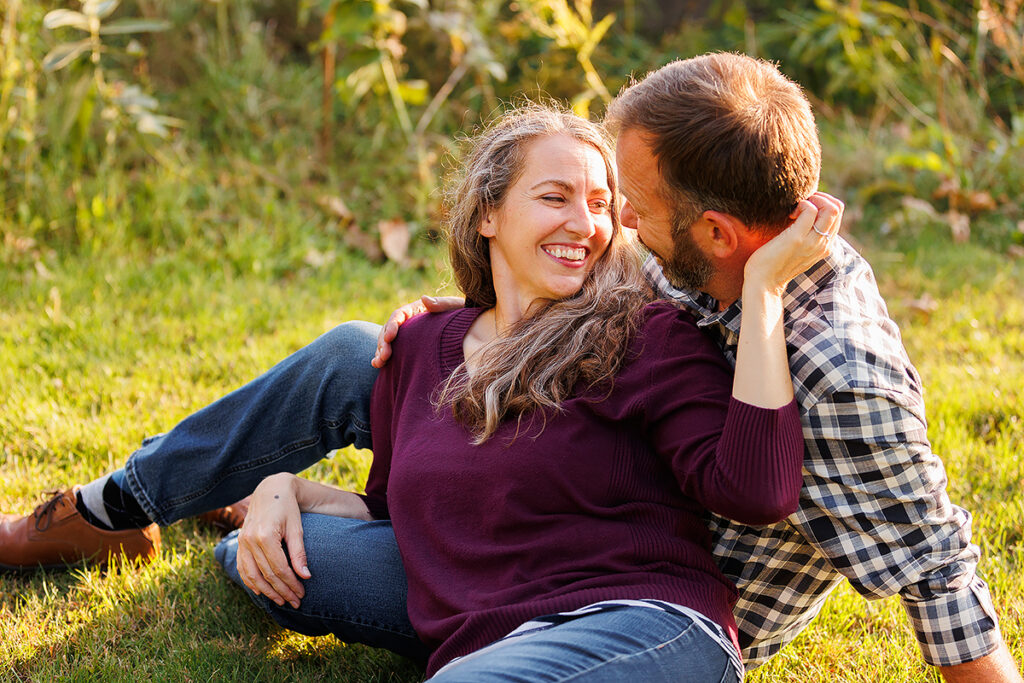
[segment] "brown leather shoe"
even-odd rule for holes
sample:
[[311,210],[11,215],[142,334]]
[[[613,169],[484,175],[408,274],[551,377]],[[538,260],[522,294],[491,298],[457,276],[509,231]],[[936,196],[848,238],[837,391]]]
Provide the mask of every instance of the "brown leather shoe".
[[75,508],[77,487],[61,492],[53,492],[53,497],[37,507],[32,514],[25,516],[3,515],[0,521],[0,569],[23,570],[61,567],[84,560],[91,564],[105,565],[111,560],[123,556],[128,559],[142,558],[149,561],[160,552],[160,531],[156,524],[143,528],[120,531],[107,531],[88,523]]
[[247,496],[234,504],[210,511],[197,516],[198,520],[203,523],[212,526],[225,535],[230,532],[241,527],[248,511],[251,496]]

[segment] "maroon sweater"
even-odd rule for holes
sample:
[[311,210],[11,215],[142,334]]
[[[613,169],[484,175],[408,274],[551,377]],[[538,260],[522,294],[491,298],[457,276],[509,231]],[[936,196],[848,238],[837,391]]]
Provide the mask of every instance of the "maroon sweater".
[[523,419],[516,440],[516,420],[508,421],[484,445],[471,446],[468,433],[446,409],[438,410],[430,403],[436,388],[463,360],[462,341],[481,308],[420,316],[406,323],[373,391],[371,415],[374,456],[364,499],[375,518],[391,518],[408,578],[408,610],[412,625],[434,652],[428,664],[428,673],[501,637],[532,617],[574,609],[605,599],[660,599],[693,608],[722,625],[736,642],[732,610],[736,589],[715,567],[701,513],[706,508],[748,524],[772,523],[795,511],[801,484],[802,435],[795,402],[779,410],[760,409],[731,399],[731,370],[713,343],[699,331],[690,315],[665,304],[653,304],[644,310],[645,321],[611,390],[566,400],[563,413],[549,414],[542,432],[539,420]]

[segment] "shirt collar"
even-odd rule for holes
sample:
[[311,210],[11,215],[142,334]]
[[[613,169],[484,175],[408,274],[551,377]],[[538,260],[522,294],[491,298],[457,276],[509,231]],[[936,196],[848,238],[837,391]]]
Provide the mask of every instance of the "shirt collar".
[[[695,314],[699,328],[719,324],[738,335],[740,329],[742,306],[742,301],[738,300],[723,310],[719,310],[719,302],[708,294],[695,290],[674,288],[668,281],[654,257],[649,255],[643,266],[644,273],[654,288],[661,296],[673,299],[690,309]],[[853,248],[842,238],[836,237],[829,256],[794,278],[788,285],[783,301],[784,310],[793,310],[826,286],[853,254]]]

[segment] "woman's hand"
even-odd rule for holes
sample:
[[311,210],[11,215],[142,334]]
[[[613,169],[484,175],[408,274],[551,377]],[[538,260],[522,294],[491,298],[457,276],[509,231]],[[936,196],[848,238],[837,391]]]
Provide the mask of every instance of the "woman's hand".
[[800,202],[791,217],[796,219],[791,226],[756,250],[747,261],[744,271],[744,288],[752,287],[758,290],[781,295],[792,278],[802,273],[829,254],[832,239],[839,231],[844,205],[837,199],[819,191],[806,200]]
[[425,295],[418,301],[403,305],[393,312],[379,334],[376,353],[370,364],[377,368],[382,368],[390,357],[391,353],[391,343],[397,336],[399,327],[411,318],[425,312],[438,313],[464,307],[465,301],[460,297],[431,297]]
[[822,193],[817,193],[796,207],[794,224],[756,250],[749,258],[745,266],[742,296],[743,306],[734,377],[733,396],[749,404],[772,409],[781,407],[793,400],[793,390],[785,344],[783,296],[789,281],[828,255],[832,238],[837,234],[844,205],[836,199]]
[[280,606],[287,602],[297,609],[304,594],[304,588],[300,579],[308,579],[311,575],[307,567],[300,513],[294,484],[297,478],[290,474],[276,474],[264,479],[252,494],[249,510],[238,536],[237,567],[243,583],[255,593],[264,595]]

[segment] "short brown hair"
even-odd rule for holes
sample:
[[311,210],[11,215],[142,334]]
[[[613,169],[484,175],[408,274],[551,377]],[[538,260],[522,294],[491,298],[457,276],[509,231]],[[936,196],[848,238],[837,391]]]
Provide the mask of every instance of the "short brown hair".
[[792,209],[816,189],[820,173],[821,149],[811,108],[800,87],[768,62],[740,54],[716,53],[670,63],[624,89],[610,106],[606,122],[614,131],[639,130],[651,145],[665,182],[661,192],[675,205],[691,205],[696,211],[715,210],[734,215],[749,226],[774,232],[786,225]]

